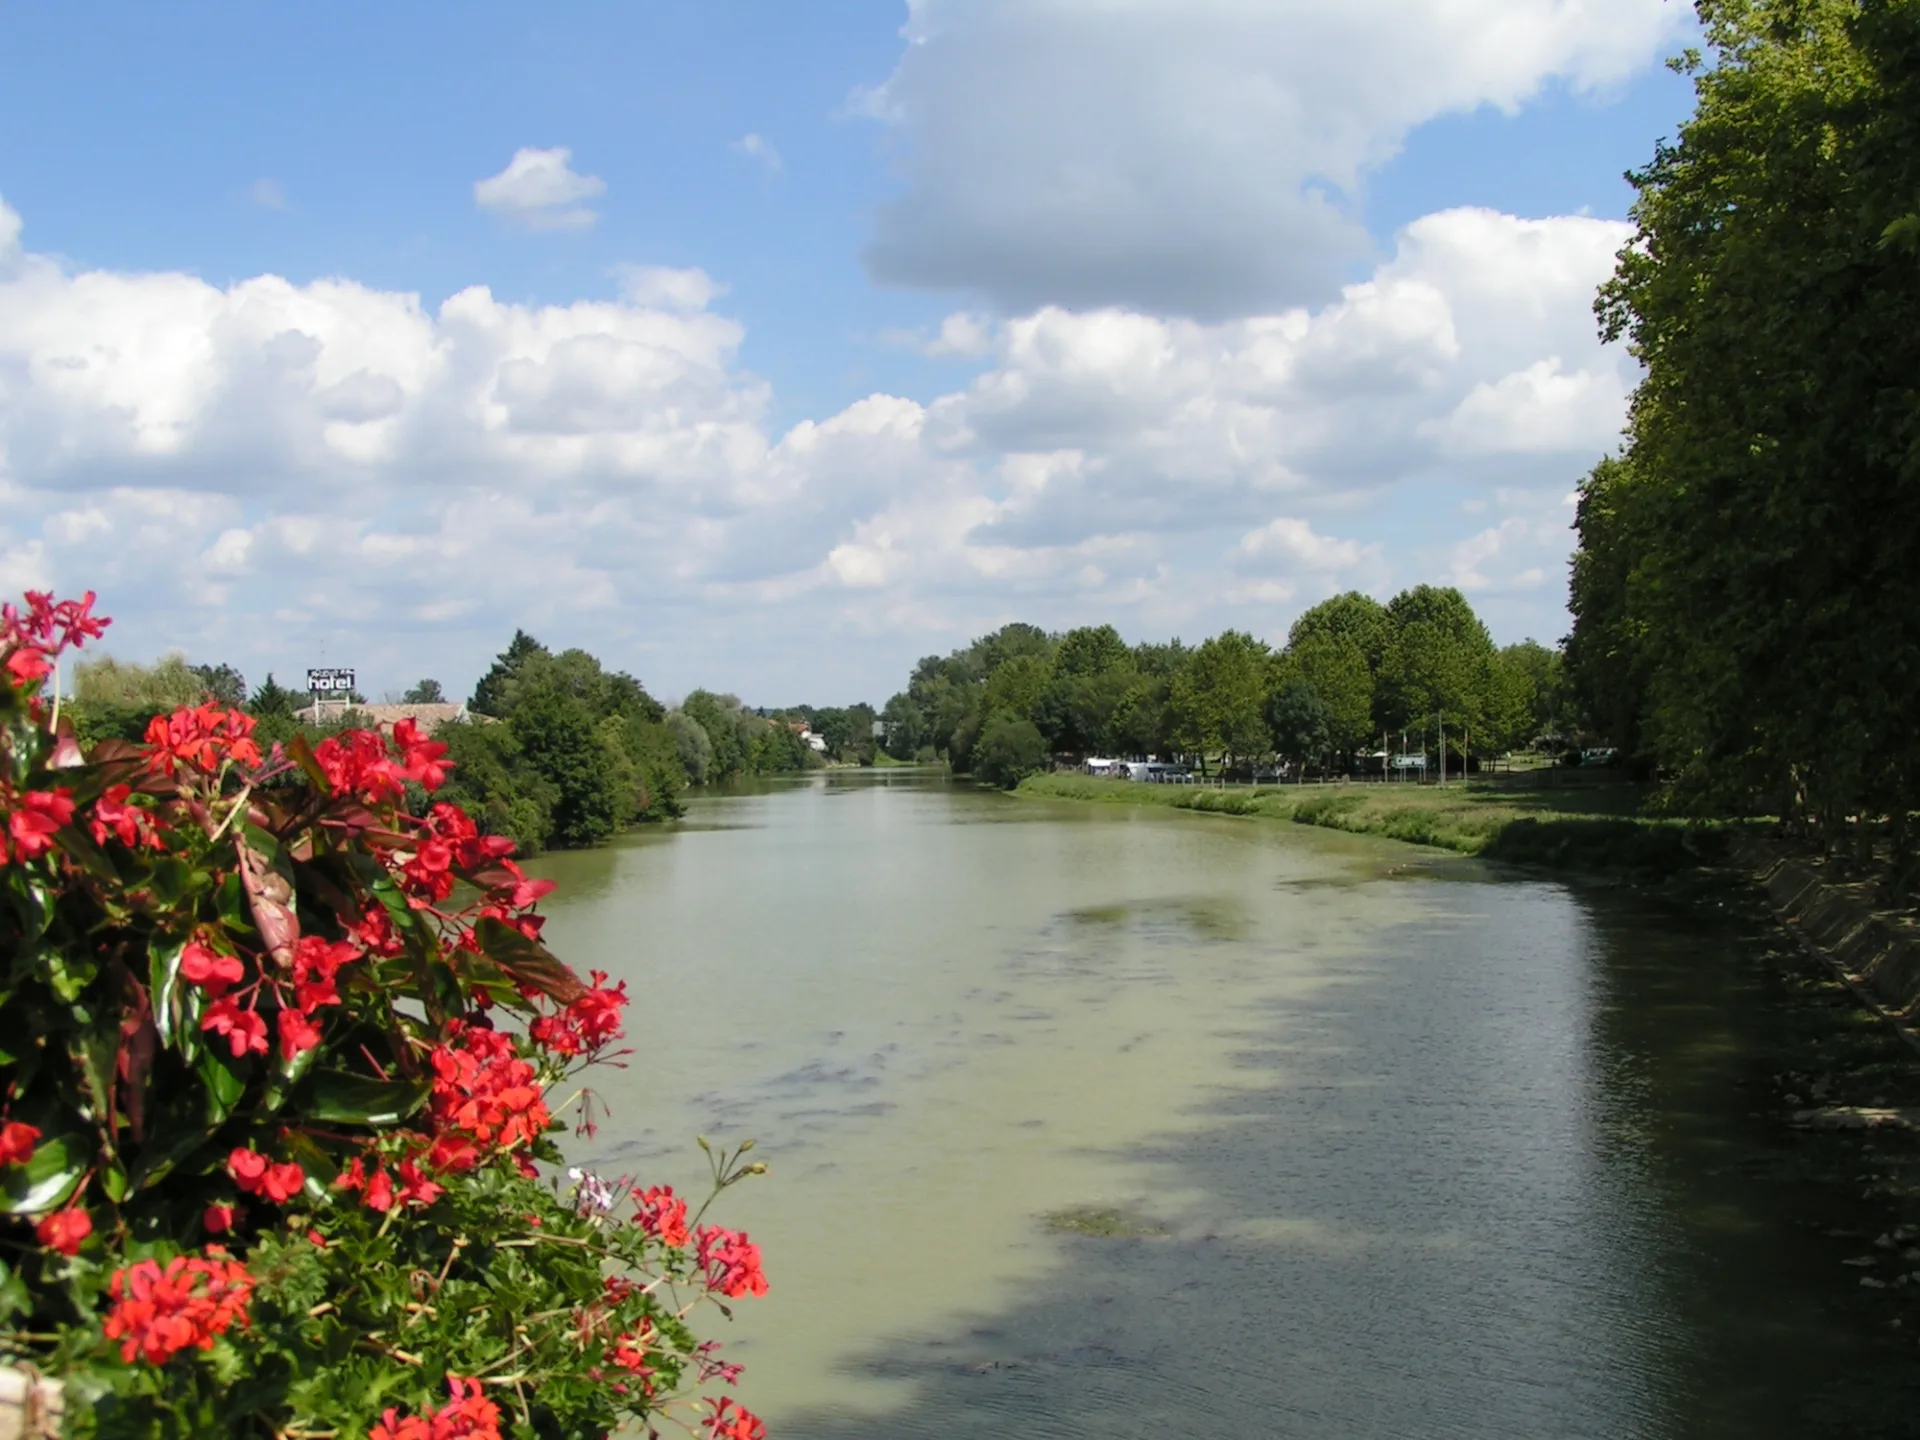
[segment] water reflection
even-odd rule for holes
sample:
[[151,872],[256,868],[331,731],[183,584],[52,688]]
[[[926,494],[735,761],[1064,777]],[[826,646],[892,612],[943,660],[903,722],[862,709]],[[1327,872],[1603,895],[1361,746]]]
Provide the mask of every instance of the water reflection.
[[1735,938],[1611,897],[1445,863],[1415,873],[1477,883],[1405,884],[1408,850],[1280,827],[1096,806],[1051,807],[956,789],[926,775],[862,772],[736,794],[702,805],[693,827],[546,866],[565,886],[549,932],[564,954],[633,981],[644,1017],[636,1063],[607,1086],[617,1122],[600,1162],[683,1183],[697,1173],[688,1137],[758,1135],[775,1172],[727,1212],[765,1247],[776,1290],[736,1325],[750,1403],[802,1440],[1021,1433],[1049,1436],[1698,1436],[1908,1433],[1894,1398],[1914,1369],[1880,1345],[1884,1317],[1862,1310],[1807,1218],[1829,1188],[1754,1182],[1752,1160],[1782,1164],[1782,1138],[1747,1113],[1765,1005]]

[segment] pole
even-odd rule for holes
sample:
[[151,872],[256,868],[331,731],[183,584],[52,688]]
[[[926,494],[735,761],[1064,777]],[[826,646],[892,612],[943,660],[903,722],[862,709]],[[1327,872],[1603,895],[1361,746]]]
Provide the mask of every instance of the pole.
[[1447,760],[1444,724],[1444,711],[1440,710],[1437,717],[1439,744],[1439,758],[1440,762],[1438,780],[1439,786],[1444,786],[1446,780]]

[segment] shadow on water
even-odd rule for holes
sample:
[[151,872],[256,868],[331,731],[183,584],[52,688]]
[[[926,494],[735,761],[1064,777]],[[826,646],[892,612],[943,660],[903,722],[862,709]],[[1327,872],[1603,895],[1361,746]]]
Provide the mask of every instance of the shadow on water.
[[[852,1367],[863,1376],[913,1382],[909,1403],[876,1416],[813,1411],[781,1424],[789,1440],[896,1440],[902,1436],[1526,1437],[1798,1437],[1920,1435],[1920,1362],[1914,1322],[1842,1265],[1886,1218],[1856,1179],[1874,1141],[1788,1130],[1768,1105],[1781,1054],[1828,1042],[1872,1045],[1842,1005],[1783,1007],[1793,965],[1752,936],[1601,893],[1581,896],[1533,882],[1436,888],[1432,913],[1353,962],[1338,984],[1247,1017],[1242,1088],[1206,1101],[1203,1126],[1128,1151],[1186,1200],[1134,1213],[1088,1209],[1032,1219],[1057,1248],[1058,1264],[1013,1307],[890,1343]],[[1076,924],[1119,924],[1126,916],[1087,913]]]

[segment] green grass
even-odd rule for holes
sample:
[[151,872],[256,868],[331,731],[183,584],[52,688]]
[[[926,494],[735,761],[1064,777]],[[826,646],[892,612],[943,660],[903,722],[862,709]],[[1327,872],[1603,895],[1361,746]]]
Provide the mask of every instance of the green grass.
[[1030,797],[1148,805],[1285,821],[1392,839],[1520,864],[1662,876],[1715,860],[1725,851],[1725,827],[1641,814],[1642,790],[1626,781],[1537,772],[1432,786],[1364,784],[1218,788],[1143,784],[1062,773],[1030,777],[1019,790]]

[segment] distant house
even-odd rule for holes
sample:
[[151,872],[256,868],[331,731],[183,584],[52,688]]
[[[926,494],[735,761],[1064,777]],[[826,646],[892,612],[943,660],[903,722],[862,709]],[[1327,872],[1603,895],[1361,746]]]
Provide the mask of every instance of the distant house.
[[336,720],[349,713],[361,719],[363,723],[390,735],[400,719],[413,719],[423,735],[430,736],[442,725],[452,721],[476,721],[489,724],[494,717],[472,714],[464,703],[452,702],[436,703],[354,704],[343,701],[321,701],[295,712],[295,718],[305,723],[316,724],[329,720]]

